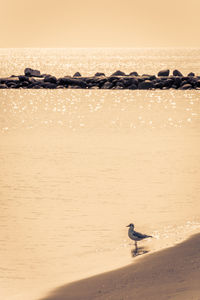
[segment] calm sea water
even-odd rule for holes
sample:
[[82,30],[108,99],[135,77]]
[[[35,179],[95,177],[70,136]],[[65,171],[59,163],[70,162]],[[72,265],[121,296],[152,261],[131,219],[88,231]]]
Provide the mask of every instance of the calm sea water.
[[[200,228],[200,188],[199,184],[200,172],[200,91],[178,91],[174,90],[160,91],[62,90],[0,90],[0,215],[0,295],[3,300],[30,300],[37,299],[52,289],[64,283],[124,265],[133,261],[126,225],[134,221],[137,230],[152,234],[155,238],[142,244],[147,251],[152,251],[169,246],[186,238]],[[78,70],[84,75],[93,75],[96,71],[104,72],[108,75],[119,69],[128,73],[132,71],[155,74],[162,68],[179,69],[185,74],[192,71],[200,75],[200,49],[0,49],[0,76],[7,76],[11,74],[22,74],[25,67],[39,68],[42,73],[50,73],[57,76],[71,75]]]

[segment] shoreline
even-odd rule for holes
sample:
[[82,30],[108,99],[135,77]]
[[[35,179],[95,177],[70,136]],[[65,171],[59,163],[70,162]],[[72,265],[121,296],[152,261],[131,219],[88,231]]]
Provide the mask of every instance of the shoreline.
[[30,68],[26,68],[24,71],[24,75],[14,75],[4,78],[0,78],[0,89],[64,89],[82,89],[125,90],[153,90],[157,89],[162,90],[172,89],[183,90],[200,90],[200,76],[196,76],[192,71],[186,77],[179,70],[174,70],[172,75],[170,75],[170,70],[160,70],[157,75],[150,75],[146,74],[140,75],[136,72],[132,72],[128,74],[118,70],[108,77],[103,73],[97,73],[93,76],[89,77],[83,77],[78,71],[72,76],[66,76],[58,78],[49,74],[41,74],[39,70],[34,70]]
[[57,288],[48,295],[39,300],[91,300],[95,299],[100,300],[106,299],[115,300],[149,299],[147,300],[166,299],[174,299],[187,300],[200,295],[200,287],[199,283],[200,273],[200,232],[181,243],[169,248],[154,252],[144,256],[138,256],[143,259],[137,259],[134,263],[116,270],[111,271],[73,282]]

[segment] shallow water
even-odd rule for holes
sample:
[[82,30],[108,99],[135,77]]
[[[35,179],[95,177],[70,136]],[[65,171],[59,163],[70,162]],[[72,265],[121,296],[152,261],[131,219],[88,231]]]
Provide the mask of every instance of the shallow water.
[[[61,90],[0,90],[0,129],[1,133],[0,154],[1,165],[0,174],[0,258],[0,294],[6,300],[20,300],[35,299],[55,287],[67,282],[124,265],[133,261],[126,225],[134,221],[137,230],[154,235],[154,239],[141,243],[146,251],[151,251],[172,245],[182,240],[200,228],[199,180],[200,160],[199,148],[200,138],[200,102],[199,91],[133,91]],[[96,51],[96,65],[101,61],[112,72],[113,65],[109,63],[109,55],[103,60]],[[143,57],[146,64],[144,69],[160,61],[160,57],[155,56],[153,62],[149,55]],[[195,71],[189,69],[195,58],[189,60],[186,71]],[[78,63],[74,57],[73,68],[77,67]],[[87,63],[81,71],[87,71]],[[18,49],[13,59],[18,55]],[[94,72],[94,66],[89,71]]]

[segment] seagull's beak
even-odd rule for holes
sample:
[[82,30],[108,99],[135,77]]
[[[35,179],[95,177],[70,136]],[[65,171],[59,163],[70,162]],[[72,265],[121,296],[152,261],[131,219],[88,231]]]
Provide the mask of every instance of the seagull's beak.
[[130,225],[125,226],[128,227],[130,227]]

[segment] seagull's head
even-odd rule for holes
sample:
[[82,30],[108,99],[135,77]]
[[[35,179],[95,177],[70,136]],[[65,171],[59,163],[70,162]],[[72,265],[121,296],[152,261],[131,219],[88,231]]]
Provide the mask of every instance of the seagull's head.
[[125,227],[129,227],[134,229],[134,225],[135,224],[131,223]]

